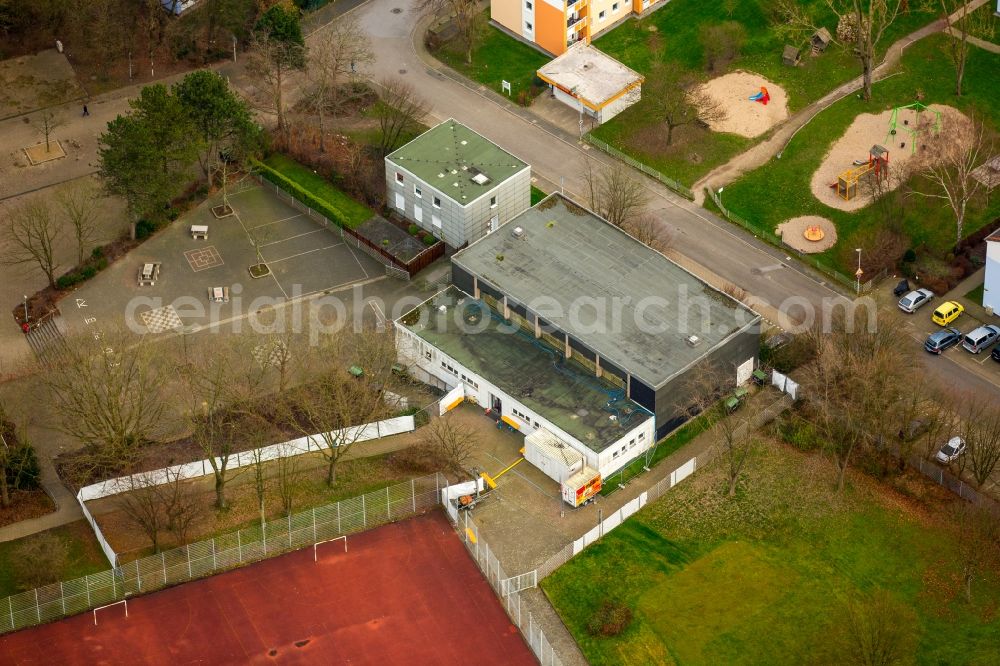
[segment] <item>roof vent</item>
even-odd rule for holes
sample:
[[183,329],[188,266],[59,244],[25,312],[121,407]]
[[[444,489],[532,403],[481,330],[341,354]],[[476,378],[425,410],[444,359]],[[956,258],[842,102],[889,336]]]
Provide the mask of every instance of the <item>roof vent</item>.
[[519,226],[515,226],[511,232],[512,237],[517,238],[523,238],[525,234],[523,227]]
[[438,311],[443,314],[447,312],[447,306],[445,305],[441,305],[438,307]]
[[687,344],[692,347],[697,347],[701,342],[700,338],[696,335],[692,335],[686,338]]
[[491,182],[489,177],[484,173],[478,172],[473,176],[471,178],[472,181],[479,185],[485,185]]

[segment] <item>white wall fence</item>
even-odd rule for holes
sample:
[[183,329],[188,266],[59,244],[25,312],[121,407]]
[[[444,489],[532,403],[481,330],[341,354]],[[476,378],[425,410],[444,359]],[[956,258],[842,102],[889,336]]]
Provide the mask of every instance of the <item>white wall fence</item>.
[[710,451],[689,460],[675,469],[665,478],[625,504],[613,513],[599,522],[596,526],[552,556],[536,569],[538,582],[542,580],[589,546],[613,530],[648,503],[654,501],[696,471],[700,465],[707,464],[711,456]]
[[772,385],[776,387],[781,391],[791,396],[793,400],[797,400],[799,397],[799,384],[786,375],[774,370],[772,372]]
[[[326,434],[315,434],[260,448],[259,460],[270,461],[285,457],[295,456],[327,448],[326,441],[358,443],[415,430],[414,416],[407,415],[343,429]],[[193,462],[108,480],[83,487],[78,494],[78,499],[83,502],[110,496],[138,488],[165,484],[213,474],[211,460],[205,459]],[[230,455],[227,469],[234,469],[255,464],[257,458],[253,449]],[[221,465],[223,459],[217,458],[217,463]]]
[[109,570],[70,581],[57,583],[0,599],[0,633],[22,629],[79,613],[135,595],[146,593],[218,573],[309,546],[330,539],[363,531],[418,514],[435,507],[440,503],[440,488],[445,485],[444,478],[436,473],[332,504],[307,510],[230,533],[135,560]]

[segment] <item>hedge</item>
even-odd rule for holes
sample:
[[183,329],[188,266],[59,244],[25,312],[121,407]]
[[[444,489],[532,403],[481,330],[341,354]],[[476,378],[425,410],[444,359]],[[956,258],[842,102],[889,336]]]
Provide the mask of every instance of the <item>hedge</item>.
[[252,164],[265,178],[285,191],[294,198],[317,211],[339,226],[348,228],[352,228],[345,215],[337,208],[325,200],[319,198],[280,172],[257,160],[252,160]]

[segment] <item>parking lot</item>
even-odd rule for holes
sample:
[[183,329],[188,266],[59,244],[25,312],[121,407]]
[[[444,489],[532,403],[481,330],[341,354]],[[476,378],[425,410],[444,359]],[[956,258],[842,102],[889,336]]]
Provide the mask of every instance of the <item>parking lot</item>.
[[[383,266],[344,242],[338,229],[325,229],[258,186],[228,197],[235,214],[217,220],[210,208],[222,202],[214,196],[179,219],[88,282],[60,303],[68,334],[123,323],[152,334],[199,328],[244,317],[247,313],[312,295],[348,290],[354,285],[385,279]],[[139,286],[139,271],[145,263],[160,263],[159,278],[151,285]],[[259,262],[255,243],[259,245],[260,256],[272,273],[254,280],[248,269]],[[207,238],[193,238],[191,226],[208,227]],[[215,288],[223,289],[228,299],[215,303],[210,295]]]

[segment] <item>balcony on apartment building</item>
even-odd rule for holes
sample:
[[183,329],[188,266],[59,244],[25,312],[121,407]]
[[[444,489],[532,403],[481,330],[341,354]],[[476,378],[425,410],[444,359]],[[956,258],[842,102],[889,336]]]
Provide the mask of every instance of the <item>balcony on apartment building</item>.
[[588,0],[567,0],[566,5],[566,9],[573,9],[577,11],[588,5]]
[[576,15],[572,15],[567,18],[567,28],[572,28],[579,23],[585,20],[587,16]]

